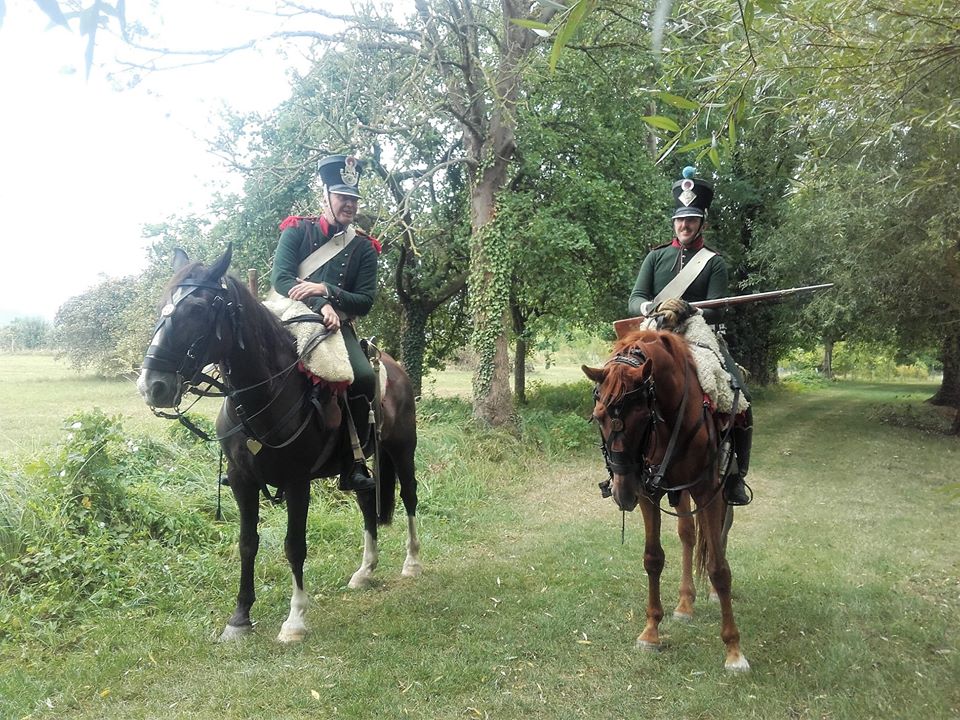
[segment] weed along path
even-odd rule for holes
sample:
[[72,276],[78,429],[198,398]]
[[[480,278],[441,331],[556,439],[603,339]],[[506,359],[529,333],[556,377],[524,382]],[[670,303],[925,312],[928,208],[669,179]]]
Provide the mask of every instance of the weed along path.
[[[956,440],[878,421],[874,408],[911,402],[877,385],[763,396],[756,405],[757,432],[751,478],[757,501],[738,512],[728,551],[733,577],[734,609],[752,672],[737,676],[724,672],[719,609],[700,588],[693,622],[663,621],[664,651],[651,655],[634,649],[646,605],[642,518],[628,513],[621,545],[621,515],[596,487],[605,475],[591,425],[575,448],[558,450],[510,435],[476,430],[444,405],[424,422],[420,455],[424,576],[413,582],[400,579],[403,527],[384,528],[378,584],[370,591],[349,592],[343,587],[359,556],[359,516],[351,504],[322,486],[315,491],[306,573],[311,600],[306,641],[287,647],[273,641],[289,600],[289,575],[282,557],[282,509],[264,509],[254,614],[260,625],[244,642],[223,645],[210,641],[232,606],[236,585],[235,527],[230,511],[221,533],[174,561],[146,554],[138,559],[144,578],[165,575],[156,594],[107,609],[84,603],[68,626],[37,623],[29,630],[0,636],[0,718],[443,718],[592,718],[945,718],[960,715],[960,562],[955,539],[960,509],[944,488],[960,476],[960,448]],[[665,608],[672,608],[680,579],[675,520],[665,518],[663,535],[668,562],[662,581]]]

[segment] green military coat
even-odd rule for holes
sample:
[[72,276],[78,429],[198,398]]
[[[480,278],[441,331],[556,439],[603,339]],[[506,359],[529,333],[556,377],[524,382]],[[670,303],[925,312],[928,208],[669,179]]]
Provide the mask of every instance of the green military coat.
[[[372,308],[377,287],[377,274],[379,242],[359,230],[356,235],[344,245],[343,249],[305,279],[312,282],[325,283],[330,293],[329,297],[309,297],[304,302],[318,313],[323,305],[330,303],[341,317],[355,318],[367,315]],[[281,236],[275,254],[270,283],[277,292],[287,298],[290,290],[298,281],[298,266],[314,251],[329,242],[338,242],[344,240],[331,231],[325,218],[289,217],[281,225]],[[362,394],[369,402],[374,396],[376,379],[373,370],[362,349],[352,324],[348,322],[342,324],[341,331],[355,376],[350,395]],[[363,422],[365,417],[358,417],[355,422]]]
[[[316,311],[329,302],[342,316],[355,317],[366,316],[372,308],[377,287],[377,250],[373,238],[357,230],[355,237],[338,253],[304,280],[327,284],[331,297],[310,297],[305,303]],[[325,219],[289,218],[281,224],[282,231],[275,255],[271,276],[271,284],[278,293],[285,297],[297,282],[299,264],[317,249],[333,240]]]
[[[648,253],[642,264],[628,302],[628,311],[631,316],[642,315],[641,306],[644,302],[651,301],[694,257],[703,245],[699,243],[691,248],[684,248],[675,240],[673,243],[659,246]],[[691,302],[724,297],[728,294],[728,276],[726,263],[718,253],[712,257],[682,295],[682,299]],[[704,318],[709,323],[719,322],[720,314],[719,310],[704,310]]]

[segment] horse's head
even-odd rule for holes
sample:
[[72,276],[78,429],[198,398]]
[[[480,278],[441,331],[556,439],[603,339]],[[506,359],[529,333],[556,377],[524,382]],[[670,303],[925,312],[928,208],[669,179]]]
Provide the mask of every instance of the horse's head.
[[185,385],[196,381],[205,366],[220,359],[225,335],[231,332],[228,320],[228,288],[223,279],[231,260],[232,248],[228,248],[209,268],[199,263],[190,263],[186,253],[177,248],[174,255],[174,275],[164,293],[160,315],[153,338],[144,358],[137,386],[146,403],[152,407],[166,408],[175,407],[179,404]]
[[598,423],[604,443],[605,456],[613,476],[612,491],[614,500],[622,510],[633,511],[640,497],[642,474],[645,468],[644,453],[647,448],[656,418],[654,407],[655,395],[653,376],[653,362],[637,345],[623,348],[601,368],[581,367],[586,376],[597,384],[594,393],[595,403],[592,419]]

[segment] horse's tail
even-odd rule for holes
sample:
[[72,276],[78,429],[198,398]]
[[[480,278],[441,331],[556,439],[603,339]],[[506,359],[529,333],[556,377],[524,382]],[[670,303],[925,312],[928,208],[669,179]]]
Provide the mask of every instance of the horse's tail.
[[396,502],[396,472],[392,461],[387,453],[383,452],[381,447],[381,458],[379,470],[380,482],[380,504],[377,522],[379,526],[388,525],[392,523]]
[[698,578],[702,579],[707,577],[708,554],[708,548],[702,520],[699,513],[694,516],[695,523],[696,537],[693,555],[693,561],[696,574]]

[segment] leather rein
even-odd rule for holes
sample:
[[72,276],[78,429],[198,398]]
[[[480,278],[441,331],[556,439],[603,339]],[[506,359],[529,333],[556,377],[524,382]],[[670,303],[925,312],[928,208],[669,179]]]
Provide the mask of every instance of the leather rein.
[[[211,304],[213,311],[210,326],[187,349],[181,358],[160,345],[154,343],[149,346],[142,365],[146,368],[176,374],[187,392],[202,397],[224,397],[231,400],[240,423],[223,434],[212,437],[188,418],[186,414],[196,401],[183,412],[178,405],[171,414],[151,407],[152,412],[158,417],[177,420],[204,441],[223,440],[241,431],[247,435],[247,447],[254,455],[264,447],[278,449],[288,446],[302,434],[314,416],[313,412],[306,412],[304,419],[293,433],[281,442],[269,442],[270,431],[260,434],[252,426],[251,421],[270,407],[279,397],[279,391],[260,409],[249,415],[239,400],[240,395],[287,376],[297,367],[303,356],[330,335],[329,331],[319,332],[293,363],[261,381],[242,388],[232,388],[229,383],[230,371],[228,363],[222,362],[226,384],[206,373],[201,364],[206,357],[213,337],[222,340],[224,316],[229,320],[235,341],[240,349],[245,349],[241,322],[243,311],[242,304],[230,300],[228,287],[221,284],[188,280],[176,286],[170,302],[164,307],[154,332],[154,342],[161,331],[171,327],[177,306],[198,289],[212,290],[214,294]],[[273,428],[279,428],[311,404],[315,406],[316,402],[310,393],[304,393],[302,402],[294,405],[277,421],[271,424]],[[298,317],[284,322],[301,321],[314,318]],[[318,315],[315,322],[323,322]]]
[[[677,505],[681,491],[694,487],[702,481],[701,473],[692,482],[671,486],[663,486],[663,480],[678,449],[683,421],[690,395],[690,364],[684,356],[684,378],[682,394],[668,442],[660,462],[655,464],[649,460],[655,450],[656,426],[665,422],[657,397],[654,378],[652,374],[636,387],[626,393],[616,402],[606,407],[611,419],[609,436],[605,437],[600,426],[601,448],[611,480],[614,473],[622,475],[636,474],[645,492],[663,513],[678,516],[691,516],[702,510],[709,502],[689,513],[674,513],[659,506],[659,501],[665,493],[670,496],[671,505]],[[639,442],[631,449],[616,451],[609,448],[615,440],[622,439],[621,445],[627,449],[623,416],[633,402],[642,402],[646,405],[647,419]],[[708,425],[710,456],[709,463],[713,462],[717,451],[713,425],[707,423],[708,405],[703,401],[702,410],[695,426],[685,433],[686,444],[690,441],[704,424]],[[606,365],[624,364],[634,368],[640,368],[648,359],[640,347],[633,347],[625,354],[620,353],[607,361]],[[599,383],[594,390],[594,399],[599,403],[600,389]],[[722,483],[711,498],[711,503],[722,488]]]

